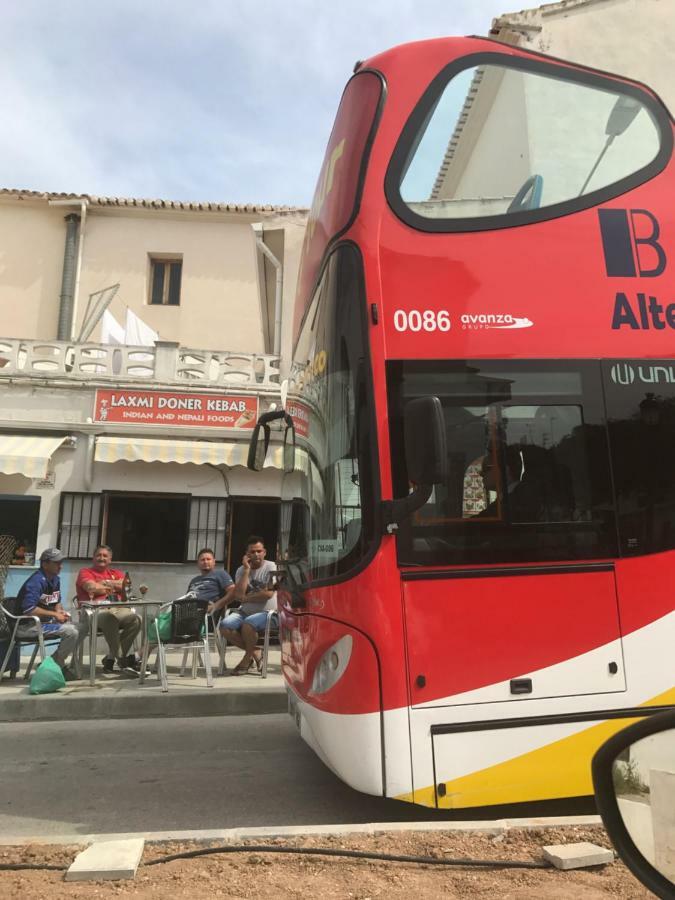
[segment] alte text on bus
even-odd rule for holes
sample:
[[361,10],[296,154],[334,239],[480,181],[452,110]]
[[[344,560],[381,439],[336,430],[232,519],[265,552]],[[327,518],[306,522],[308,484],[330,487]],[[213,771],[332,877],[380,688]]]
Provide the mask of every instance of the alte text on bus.
[[653,328],[657,330],[663,330],[668,327],[675,329],[675,302],[663,307],[655,296],[647,296],[643,293],[637,293],[636,301],[633,305],[624,292],[616,293],[612,322],[612,329],[617,330],[623,327],[627,327],[636,330]]

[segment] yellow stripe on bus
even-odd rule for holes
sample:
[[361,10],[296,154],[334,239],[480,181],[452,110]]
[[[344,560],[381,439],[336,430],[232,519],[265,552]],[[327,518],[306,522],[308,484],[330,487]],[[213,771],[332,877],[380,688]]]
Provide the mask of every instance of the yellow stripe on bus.
[[[595,751],[610,737],[637,718],[606,720],[580,732],[509,760],[445,783],[446,794],[438,799],[438,807],[454,809],[592,795],[593,791],[590,768],[590,762]],[[435,785],[396,797],[396,799],[431,807],[436,807]],[[675,687],[642,704],[646,706],[675,705]]]

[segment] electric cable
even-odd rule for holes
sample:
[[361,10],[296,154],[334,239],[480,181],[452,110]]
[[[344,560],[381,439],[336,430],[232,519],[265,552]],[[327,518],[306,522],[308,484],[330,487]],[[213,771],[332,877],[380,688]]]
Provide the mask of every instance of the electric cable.
[[[544,861],[506,860],[481,860],[469,858],[443,858],[381,853],[346,849],[293,847],[285,845],[219,845],[221,846],[202,848],[168,855],[141,863],[143,868],[167,863],[178,860],[192,859],[209,855],[243,853],[262,853],[335,857],[339,857],[386,862],[397,862],[424,865],[457,866],[487,868],[498,868],[551,869],[551,865]],[[24,870],[47,871],[65,871],[69,866],[35,863],[0,863],[0,871],[17,871]]]
[[388,854],[346,849],[290,847],[282,845],[222,845],[217,847],[200,848],[195,850],[164,856],[141,864],[146,867],[170,862],[175,860],[188,859],[220,853],[238,853],[242,852],[261,853],[311,855],[368,859],[376,861],[403,862],[432,865],[483,867],[543,869],[552,868],[547,862],[502,860],[448,859],[432,857]]
[[64,871],[69,867],[65,866],[48,864],[34,863],[0,863],[0,871],[19,871],[23,870],[40,871]]

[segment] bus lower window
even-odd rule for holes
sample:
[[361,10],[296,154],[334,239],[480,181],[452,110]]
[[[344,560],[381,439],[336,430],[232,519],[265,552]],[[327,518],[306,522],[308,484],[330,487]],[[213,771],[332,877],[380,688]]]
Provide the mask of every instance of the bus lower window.
[[603,363],[613,475],[616,494],[621,555],[634,555],[657,552],[675,548],[675,469],[672,462],[672,449],[675,445],[675,374],[671,360],[630,360]]
[[449,450],[449,474],[444,484],[435,485],[429,501],[400,530],[398,544],[400,562],[469,564],[598,558],[616,551],[598,364],[556,363],[490,363],[403,362],[390,364],[388,376],[391,412],[392,460],[398,497],[406,493],[407,481],[402,444],[402,413],[407,400],[426,394],[438,395],[443,407]]

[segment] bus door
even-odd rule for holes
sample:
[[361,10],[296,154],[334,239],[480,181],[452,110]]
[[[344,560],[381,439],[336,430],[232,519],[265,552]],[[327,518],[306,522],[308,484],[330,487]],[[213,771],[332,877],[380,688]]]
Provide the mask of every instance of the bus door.
[[[446,483],[435,485],[428,502],[402,526],[397,539],[405,619],[411,707],[460,706],[622,692],[626,687],[615,576],[616,534],[608,472],[609,464],[599,364],[581,361],[511,361],[399,362],[390,365],[389,386],[394,421],[392,426],[393,460],[401,460],[399,422],[408,397],[432,394],[441,400],[447,436],[449,463]],[[400,465],[394,482],[406,483]]]

